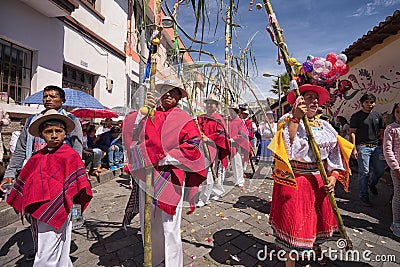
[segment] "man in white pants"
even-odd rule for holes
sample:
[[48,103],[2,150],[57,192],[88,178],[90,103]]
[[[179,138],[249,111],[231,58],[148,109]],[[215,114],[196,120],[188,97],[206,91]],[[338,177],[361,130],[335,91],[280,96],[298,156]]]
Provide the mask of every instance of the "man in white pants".
[[[218,111],[219,103],[220,103],[218,99],[214,94],[210,94],[207,99],[204,100],[206,107],[206,114],[202,115],[197,118],[200,129],[202,134],[202,138],[206,143],[210,152],[211,158],[214,164],[208,166],[207,177],[207,181],[202,186],[199,196],[199,200],[196,206],[201,207],[208,203],[211,194],[214,194],[213,199],[215,200],[219,199],[225,191],[223,187],[223,183],[225,178],[225,171],[228,166],[227,158],[230,152],[230,144],[224,120],[222,116]],[[219,182],[216,185],[215,183],[211,168],[214,168],[216,174]]]
[[244,172],[242,158],[242,154],[244,157],[244,161],[249,160],[249,153],[250,149],[248,137],[248,132],[244,123],[242,119],[238,117],[239,107],[235,104],[230,107],[229,111],[230,115],[228,125],[228,130],[231,142],[231,161],[233,174],[236,181],[236,185],[240,187],[244,187]]
[[[130,113],[125,119],[123,130],[124,142],[128,157],[128,169],[140,187],[139,194],[139,208],[142,232],[144,234],[144,224],[145,198],[144,183],[147,170],[153,173],[152,189],[151,223],[152,266],[183,267],[183,253],[180,229],[184,187],[188,188],[188,199],[193,213],[195,207],[194,198],[199,186],[206,178],[204,155],[201,150],[201,140],[200,133],[193,120],[189,115],[177,106],[179,100],[188,95],[180,82],[169,80],[156,84],[156,90],[161,93],[160,106],[155,109],[152,119],[148,114],[143,115],[139,112]],[[151,93],[147,93],[145,105],[154,107],[158,100]]]

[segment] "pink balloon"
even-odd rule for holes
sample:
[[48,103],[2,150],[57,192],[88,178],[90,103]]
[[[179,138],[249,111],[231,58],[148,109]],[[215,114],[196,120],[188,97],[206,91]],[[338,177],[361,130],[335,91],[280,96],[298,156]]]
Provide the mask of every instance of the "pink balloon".
[[344,65],[343,61],[338,59],[335,63],[334,66],[338,67],[336,68],[339,69]]
[[313,63],[316,61],[322,59],[319,57],[315,57],[310,61]]
[[323,71],[324,74],[327,74],[331,72],[333,65],[331,62],[326,60],[325,63],[325,65]]
[[315,61],[314,60],[313,68],[315,73],[319,74],[323,72],[325,65],[324,61],[320,59]]
[[336,53],[332,52],[330,53],[326,56],[326,60],[332,63],[333,64],[335,64],[338,58],[338,55]]

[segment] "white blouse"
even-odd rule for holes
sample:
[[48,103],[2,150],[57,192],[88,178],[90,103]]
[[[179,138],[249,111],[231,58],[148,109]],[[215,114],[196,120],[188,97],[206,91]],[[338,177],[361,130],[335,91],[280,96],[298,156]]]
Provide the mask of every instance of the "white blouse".
[[[327,121],[319,119],[320,122],[322,122],[322,126],[316,127],[311,127],[313,134],[315,140],[320,152],[321,159],[327,161],[327,169],[328,173],[334,170],[345,170],[343,165],[339,146],[337,142],[337,137],[338,133]],[[284,124],[283,137],[288,155],[289,159],[302,162],[316,162],[313,152],[309,144],[308,139],[304,125],[301,120],[295,137],[291,145],[288,128],[288,124]],[[286,114],[279,119],[282,120],[288,116],[292,117],[292,114]]]
[[270,125],[266,125],[266,123],[265,122],[261,122],[258,128],[258,131],[261,136],[261,140],[269,140],[273,138],[276,132],[276,127],[277,129],[276,123],[270,123]]

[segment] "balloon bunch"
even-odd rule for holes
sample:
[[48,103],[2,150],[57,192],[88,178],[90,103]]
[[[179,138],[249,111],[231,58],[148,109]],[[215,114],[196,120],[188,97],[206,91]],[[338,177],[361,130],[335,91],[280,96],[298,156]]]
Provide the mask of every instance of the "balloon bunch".
[[294,67],[296,76],[296,80],[299,85],[308,83],[322,86],[328,89],[336,86],[336,81],[339,77],[348,73],[349,71],[349,66],[346,64],[347,60],[347,56],[344,54],[338,54],[331,52],[324,58],[319,57],[315,57],[311,55],[308,56],[305,62],[301,63],[297,62],[296,58],[290,58],[289,63]]

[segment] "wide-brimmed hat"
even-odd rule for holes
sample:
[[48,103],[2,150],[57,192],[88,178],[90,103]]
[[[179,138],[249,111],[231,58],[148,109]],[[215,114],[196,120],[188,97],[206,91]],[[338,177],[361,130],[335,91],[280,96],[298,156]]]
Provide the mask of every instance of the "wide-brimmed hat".
[[[300,94],[307,91],[312,91],[318,94],[319,104],[319,106],[321,106],[329,99],[330,95],[328,91],[328,90],[323,87],[315,85],[305,84],[306,85],[299,86],[299,90]],[[293,91],[291,91],[287,96],[287,100],[290,105],[293,105],[296,99],[296,98]]]
[[231,109],[238,110],[239,110],[239,105],[235,103],[231,104],[229,108]]
[[161,93],[162,94],[163,94],[169,91],[174,88],[178,88],[181,92],[182,96],[182,98],[187,97],[188,93],[187,92],[184,88],[183,84],[175,80],[166,80],[156,83],[156,87],[155,89]]
[[38,137],[40,137],[40,135],[39,126],[43,123],[50,120],[59,120],[64,122],[66,126],[66,130],[65,128],[66,133],[70,133],[75,128],[75,124],[74,123],[69,117],[62,114],[58,113],[58,111],[54,109],[49,109],[43,114],[34,121],[30,125],[28,130],[31,135]]
[[217,96],[216,95],[211,93],[204,101],[205,103],[209,101],[212,101],[218,103],[216,104],[220,104],[220,102]]

